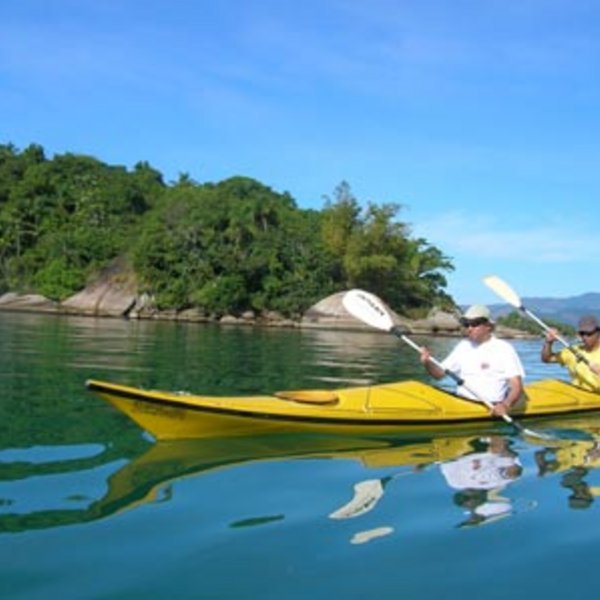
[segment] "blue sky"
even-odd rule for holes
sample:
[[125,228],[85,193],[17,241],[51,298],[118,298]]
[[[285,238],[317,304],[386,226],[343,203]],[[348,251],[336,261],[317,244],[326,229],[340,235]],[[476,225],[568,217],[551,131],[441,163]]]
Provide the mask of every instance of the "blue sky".
[[0,3],[0,143],[14,143],[20,150],[32,142],[41,144],[49,156],[66,151],[91,155],[107,163],[130,167],[145,159],[171,182],[185,172],[198,182],[217,181],[236,174],[253,177],[277,191],[288,191],[302,208],[318,208],[344,179],[360,202],[395,202],[404,205],[399,217],[453,259],[456,270],[449,274],[449,292],[461,303],[498,301],[480,279],[493,273],[507,280],[520,295],[564,297],[600,290],[594,275],[600,263],[600,243],[597,235],[600,150],[600,3],[590,0],[302,0],[23,0]]

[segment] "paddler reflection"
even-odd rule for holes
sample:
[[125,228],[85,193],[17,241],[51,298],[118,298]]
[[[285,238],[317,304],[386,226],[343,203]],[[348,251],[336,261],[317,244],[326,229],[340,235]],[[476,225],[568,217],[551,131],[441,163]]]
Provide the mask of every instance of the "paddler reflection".
[[596,439],[590,440],[575,441],[557,448],[545,448],[536,452],[534,456],[540,477],[551,474],[561,474],[560,486],[569,490],[568,503],[569,507],[575,509],[584,509],[589,508],[600,494],[600,486],[593,486],[588,483],[587,479],[592,471],[600,467],[600,438],[597,431],[593,431]]
[[[354,519],[373,511],[381,500],[392,481],[406,475],[422,472],[430,465],[438,466],[446,484],[455,491],[454,502],[467,511],[468,518],[458,526],[471,526],[493,521],[514,513],[512,501],[501,494],[505,487],[520,477],[523,469],[517,454],[511,448],[508,439],[497,436],[484,438],[441,438],[404,448],[405,455],[402,461],[396,456],[395,465],[403,464],[408,468],[386,477],[362,480],[353,486],[353,496],[349,501],[329,514],[330,519]],[[387,525],[360,532],[354,536],[351,543],[361,543],[393,532],[393,527]],[[387,458],[391,458],[390,450],[386,450]],[[382,466],[376,463],[366,466]]]
[[512,501],[500,494],[506,486],[519,478],[524,471],[517,455],[510,447],[508,440],[501,436],[481,439],[485,449],[451,460],[440,465],[440,470],[446,482],[452,489],[457,490],[454,496],[454,503],[466,510],[467,518],[457,526],[461,527],[473,526],[497,520],[510,515],[514,512]]

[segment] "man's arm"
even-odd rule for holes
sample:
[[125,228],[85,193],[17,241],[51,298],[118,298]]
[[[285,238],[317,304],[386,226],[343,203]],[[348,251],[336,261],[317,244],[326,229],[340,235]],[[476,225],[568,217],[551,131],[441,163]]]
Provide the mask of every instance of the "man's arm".
[[422,363],[429,374],[436,379],[442,379],[446,374],[443,369],[436,364],[431,360],[431,354],[427,348],[421,348],[420,358]]
[[515,376],[508,379],[508,392],[506,398],[501,402],[494,405],[493,414],[500,416],[508,414],[513,407],[519,400],[523,392],[523,382],[521,376]]
[[556,332],[551,328],[546,335],[544,343],[542,347],[541,354],[541,358],[542,362],[546,363],[553,362],[554,356],[555,356],[551,346],[556,339]]

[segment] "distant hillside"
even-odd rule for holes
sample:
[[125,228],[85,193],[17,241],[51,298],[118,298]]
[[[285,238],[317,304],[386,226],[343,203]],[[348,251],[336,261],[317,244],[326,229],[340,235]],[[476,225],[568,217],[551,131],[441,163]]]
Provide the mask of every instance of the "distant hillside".
[[[596,293],[590,292],[577,296],[565,298],[541,298],[537,297],[521,298],[524,306],[541,318],[551,319],[576,326],[578,319],[585,314],[593,314],[600,319],[600,293]],[[515,308],[504,303],[498,303],[489,306],[495,318],[509,313]]]

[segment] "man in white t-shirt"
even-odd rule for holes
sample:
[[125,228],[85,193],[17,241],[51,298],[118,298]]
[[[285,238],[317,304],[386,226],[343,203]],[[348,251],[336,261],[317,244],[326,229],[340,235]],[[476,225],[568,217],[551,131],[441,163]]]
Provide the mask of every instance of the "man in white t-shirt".
[[499,416],[506,415],[522,399],[524,370],[518,355],[511,344],[493,335],[494,326],[489,309],[482,305],[473,305],[464,314],[461,323],[466,329],[466,339],[460,341],[446,358],[441,362],[442,368],[430,360],[431,356],[427,348],[422,349],[421,360],[430,375],[437,379],[443,378],[448,370],[454,373],[465,382],[465,386],[458,386],[456,394],[471,399],[483,399],[494,405],[493,414]]

